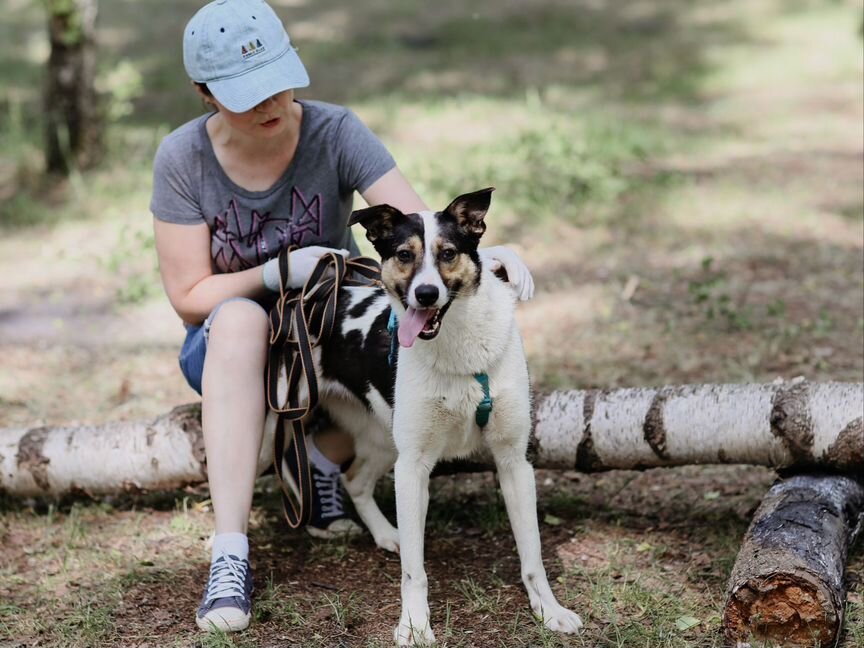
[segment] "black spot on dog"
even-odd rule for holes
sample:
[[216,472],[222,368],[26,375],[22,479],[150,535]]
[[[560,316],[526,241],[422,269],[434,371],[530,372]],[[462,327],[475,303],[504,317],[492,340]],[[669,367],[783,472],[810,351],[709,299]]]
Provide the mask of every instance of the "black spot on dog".
[[321,369],[324,377],[339,382],[368,408],[370,403],[367,396],[370,386],[375,388],[392,407],[394,391],[395,368],[389,366],[390,335],[387,328],[390,315],[390,307],[383,298],[384,288],[370,288],[370,294],[353,307],[347,307],[349,299],[340,299],[336,315],[337,322],[356,318],[350,313],[362,305],[364,315],[376,302],[381,305],[381,310],[375,318],[366,336],[356,329],[350,330],[342,336],[339,326],[335,328],[332,336],[326,345],[322,346]]
[[363,316],[371,305],[373,303],[378,299],[380,295],[376,293],[373,293],[350,308],[347,313],[350,318],[356,319]]

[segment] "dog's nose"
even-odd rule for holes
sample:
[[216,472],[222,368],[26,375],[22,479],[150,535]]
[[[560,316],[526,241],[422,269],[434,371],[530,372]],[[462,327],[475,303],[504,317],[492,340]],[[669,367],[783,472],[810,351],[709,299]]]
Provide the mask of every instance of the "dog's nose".
[[415,296],[420,305],[426,307],[432,306],[437,300],[440,292],[436,286],[429,284],[422,284],[415,289]]

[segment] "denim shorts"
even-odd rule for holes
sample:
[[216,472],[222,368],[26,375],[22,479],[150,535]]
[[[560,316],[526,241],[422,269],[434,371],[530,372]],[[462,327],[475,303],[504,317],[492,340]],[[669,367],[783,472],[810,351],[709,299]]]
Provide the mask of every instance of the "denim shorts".
[[232,301],[246,301],[255,304],[264,309],[262,305],[253,300],[242,297],[235,297],[226,300],[218,304],[201,325],[186,325],[187,333],[179,355],[179,362],[180,368],[188,384],[201,396],[202,388],[203,371],[210,329],[220,309],[223,305]]

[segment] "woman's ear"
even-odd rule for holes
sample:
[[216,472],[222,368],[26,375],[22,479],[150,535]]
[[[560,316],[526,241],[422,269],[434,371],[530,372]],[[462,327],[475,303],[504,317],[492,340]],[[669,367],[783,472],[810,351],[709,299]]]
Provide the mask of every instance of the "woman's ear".
[[190,80],[190,83],[193,87],[196,93],[206,106],[211,109],[218,110],[218,109],[212,96],[207,94],[198,83]]

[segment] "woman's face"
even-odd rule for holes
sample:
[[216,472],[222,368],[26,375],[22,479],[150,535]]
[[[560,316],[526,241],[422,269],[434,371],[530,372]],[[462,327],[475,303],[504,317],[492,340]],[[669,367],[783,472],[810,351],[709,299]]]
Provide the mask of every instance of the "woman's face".
[[231,128],[250,136],[270,138],[282,134],[294,123],[293,116],[293,108],[294,94],[293,90],[286,90],[270,97],[250,110],[240,113],[232,112],[219,103],[215,97],[208,98],[218,109],[223,119],[229,124]]

